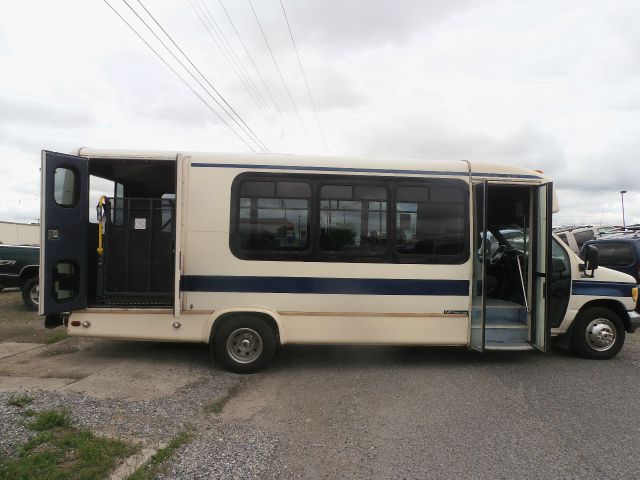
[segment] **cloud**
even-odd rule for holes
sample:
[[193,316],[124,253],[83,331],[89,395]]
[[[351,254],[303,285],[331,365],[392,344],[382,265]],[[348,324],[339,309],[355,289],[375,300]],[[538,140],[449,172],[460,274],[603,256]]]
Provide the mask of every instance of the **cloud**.
[[[399,0],[393,3],[392,9],[388,0],[354,0],[347,2],[336,0],[309,3],[303,0],[284,2],[291,18],[292,27],[303,45],[331,50],[333,54],[352,53],[354,49],[370,49],[386,44],[403,45],[417,32],[422,32],[441,25],[454,15],[463,12],[479,1],[461,0],[445,2],[426,2],[422,0]],[[273,15],[282,13],[274,10]]]
[[0,93],[0,125],[56,128],[70,128],[90,125],[95,121],[92,112],[78,105],[70,105],[66,103],[52,101],[48,99],[11,94],[5,91]]
[[[554,179],[562,209],[557,219],[573,220],[617,217],[619,189],[628,189],[628,215],[640,212],[640,205],[634,192],[640,188],[635,170],[640,151],[640,58],[638,54],[640,2],[630,0],[604,3],[593,0],[468,0],[445,2],[365,0],[309,2],[305,0],[283,0],[332,154],[398,158],[405,157],[500,162],[542,169]],[[141,42],[103,3],[72,0],[63,3],[41,2],[15,2],[0,16],[0,61],[6,74],[0,78],[0,172],[7,181],[0,191],[0,202],[26,197],[38,189],[37,171],[41,147],[66,152],[81,145],[111,147],[224,151],[249,151]],[[273,123],[264,116],[187,3],[148,0],[147,7],[271,150],[280,152],[311,153],[323,143],[278,0],[253,3],[309,136],[304,132],[274,66],[248,3],[222,0],[285,118]],[[271,102],[218,2],[207,2],[212,15],[266,99]],[[117,3],[130,21],[126,6]],[[77,22],[77,18],[98,19],[90,22]],[[5,208],[0,215],[15,215]]]

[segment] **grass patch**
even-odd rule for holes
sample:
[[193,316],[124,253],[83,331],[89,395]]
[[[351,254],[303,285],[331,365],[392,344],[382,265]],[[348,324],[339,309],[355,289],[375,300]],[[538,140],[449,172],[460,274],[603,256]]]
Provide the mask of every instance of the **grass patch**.
[[70,337],[66,331],[67,330],[61,330],[49,336],[45,339],[45,343],[49,345],[59,342],[65,339]]
[[32,430],[40,432],[53,429],[58,427],[62,428],[66,428],[70,427],[70,422],[66,412],[49,411],[45,411],[36,414],[34,419],[25,425]]
[[7,406],[13,406],[21,408],[31,404],[33,402],[33,398],[29,396],[25,395],[14,395],[9,398],[7,402]]
[[16,455],[0,459],[0,480],[18,479],[31,480],[41,479],[54,480],[96,480],[105,478],[115,466],[118,459],[132,455],[138,448],[122,441],[97,437],[90,432],[72,426],[66,412],[46,411],[33,414],[30,421],[25,423],[26,427],[38,433],[17,451]]
[[235,385],[229,389],[226,394],[221,397],[215,399],[208,404],[204,408],[205,413],[215,413],[217,414],[221,412],[226,404],[233,396],[239,390],[239,385]]
[[187,443],[193,438],[193,433],[189,431],[183,432],[171,439],[167,446],[159,450],[151,459],[136,470],[132,475],[128,477],[128,480],[154,480],[158,475],[164,471],[164,462],[171,457],[178,448]]

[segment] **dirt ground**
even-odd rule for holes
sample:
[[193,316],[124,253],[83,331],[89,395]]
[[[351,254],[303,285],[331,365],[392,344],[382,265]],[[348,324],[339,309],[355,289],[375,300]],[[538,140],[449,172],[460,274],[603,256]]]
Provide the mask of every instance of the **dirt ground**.
[[56,331],[44,329],[44,320],[35,312],[28,311],[22,301],[21,294],[19,291],[0,291],[0,341],[43,343]]
[[131,342],[79,337],[65,337],[65,328],[45,329],[43,318],[30,311],[23,305],[20,292],[1,292],[0,298],[0,391],[29,390],[34,389],[72,391],[88,394],[96,398],[151,399],[169,395],[187,384],[199,380],[210,365],[206,345],[147,342]]

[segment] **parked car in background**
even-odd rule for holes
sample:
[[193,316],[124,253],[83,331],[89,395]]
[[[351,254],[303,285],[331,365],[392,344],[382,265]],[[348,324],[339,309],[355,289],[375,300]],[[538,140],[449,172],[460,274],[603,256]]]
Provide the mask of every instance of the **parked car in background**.
[[37,310],[39,301],[39,263],[40,249],[36,246],[17,246],[0,244],[0,290],[7,288],[20,288],[22,292],[22,298],[27,308],[34,311]]
[[[583,259],[588,245],[594,245],[598,250],[598,263],[603,266],[628,274],[634,277],[637,283],[640,284],[640,231],[632,231],[608,235],[586,242],[581,249],[580,255]],[[635,310],[640,312],[640,300]]]
[[602,235],[616,232],[622,230],[622,227],[612,226],[600,226],[596,227],[591,225],[582,225],[578,226],[572,226],[554,227],[554,233],[576,253],[579,253],[586,242]]
[[625,232],[623,233],[609,235],[586,242],[581,249],[580,256],[583,257],[588,245],[594,245],[598,250],[598,261],[600,265],[626,273],[633,276],[640,285],[640,232]]

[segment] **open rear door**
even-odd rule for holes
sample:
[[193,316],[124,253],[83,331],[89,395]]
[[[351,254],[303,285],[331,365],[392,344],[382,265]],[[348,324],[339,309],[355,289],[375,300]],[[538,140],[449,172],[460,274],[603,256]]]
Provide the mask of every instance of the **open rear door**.
[[87,298],[88,251],[87,233],[89,218],[88,212],[89,180],[87,159],[80,157],[51,152],[43,150],[42,155],[41,182],[41,218],[39,315],[50,315],[86,308]]
[[551,271],[551,243],[553,203],[553,183],[548,183],[539,186],[534,192],[533,196],[535,203],[535,238],[533,263],[534,267],[533,272],[533,310],[531,318],[530,342],[535,348],[546,352],[548,348],[550,335],[548,289]]
[[473,212],[474,226],[473,231],[472,264],[471,305],[469,343],[469,348],[484,353],[485,345],[485,317],[486,313],[485,280],[485,255],[488,250],[487,227],[487,194],[488,184],[486,180],[479,183],[474,183],[472,187],[472,196],[474,204]]
[[184,227],[183,227],[185,210],[184,206],[186,202],[184,194],[184,184],[187,179],[190,157],[186,157],[182,154],[178,154],[176,160],[176,172],[175,227],[174,268],[174,300],[173,304],[175,317],[180,316],[183,299],[181,289],[181,279],[184,267],[184,260],[182,251]]

